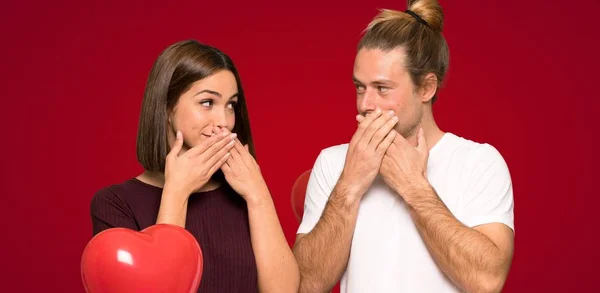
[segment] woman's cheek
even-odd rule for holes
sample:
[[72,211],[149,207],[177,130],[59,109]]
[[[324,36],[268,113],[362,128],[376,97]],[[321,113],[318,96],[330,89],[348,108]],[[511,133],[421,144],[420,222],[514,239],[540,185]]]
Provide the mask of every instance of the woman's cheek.
[[228,121],[228,128],[231,133],[235,125],[235,114],[231,114],[230,116],[229,114]]

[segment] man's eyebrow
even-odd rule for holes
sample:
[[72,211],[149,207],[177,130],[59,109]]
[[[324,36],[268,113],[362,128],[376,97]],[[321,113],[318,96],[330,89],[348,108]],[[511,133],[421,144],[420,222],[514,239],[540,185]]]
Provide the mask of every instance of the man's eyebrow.
[[378,80],[372,81],[371,84],[376,86],[387,85],[395,85],[395,82],[392,81],[387,79],[380,79]]
[[[385,79],[380,79],[370,82],[371,85],[376,86],[394,86],[396,83],[391,80]],[[355,77],[353,75],[353,82],[357,84],[364,85],[364,83],[359,80]]]
[[352,78],[354,83],[361,84],[361,85],[364,84],[360,81],[354,76]]

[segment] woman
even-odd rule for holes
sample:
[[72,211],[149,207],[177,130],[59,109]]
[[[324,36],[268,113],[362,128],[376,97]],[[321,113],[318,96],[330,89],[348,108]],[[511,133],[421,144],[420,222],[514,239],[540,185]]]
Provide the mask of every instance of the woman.
[[254,157],[254,152],[244,93],[237,70],[229,57],[217,49],[191,40],[170,45],[157,59],[149,76],[140,115],[137,143],[137,158],[145,171],[136,177],[100,190],[93,198],[91,208],[94,235],[108,228],[123,227],[138,231],[155,224],[172,224],[186,228],[197,240],[203,252],[204,269],[199,292],[297,292],[299,280],[298,268],[279,223],[272,199]]

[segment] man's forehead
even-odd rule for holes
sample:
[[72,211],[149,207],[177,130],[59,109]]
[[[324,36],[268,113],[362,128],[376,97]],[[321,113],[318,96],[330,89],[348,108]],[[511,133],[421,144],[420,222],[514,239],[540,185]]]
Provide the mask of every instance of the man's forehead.
[[405,55],[404,50],[400,48],[386,51],[379,49],[361,49],[357,54],[354,66],[354,78],[361,82],[367,83],[381,79],[395,79],[403,76],[406,72],[406,68],[404,67]]

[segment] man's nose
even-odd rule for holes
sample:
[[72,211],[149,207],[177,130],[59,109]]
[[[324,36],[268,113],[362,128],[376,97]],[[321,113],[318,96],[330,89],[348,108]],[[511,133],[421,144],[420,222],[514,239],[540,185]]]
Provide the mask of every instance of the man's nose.
[[377,106],[376,102],[377,100],[377,96],[375,92],[368,89],[367,89],[363,95],[360,100],[358,109],[361,114],[365,115],[374,111],[376,111],[375,110]]

